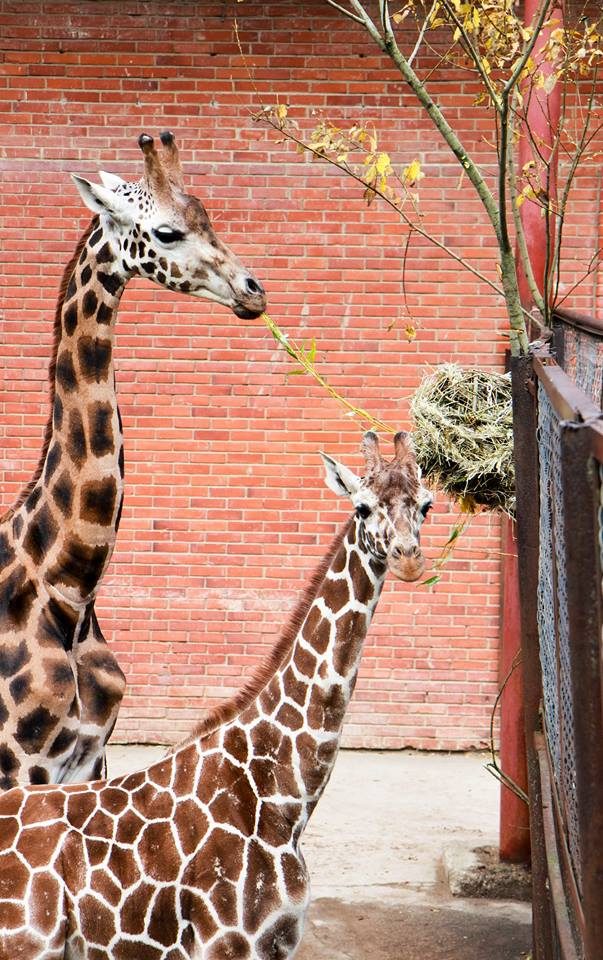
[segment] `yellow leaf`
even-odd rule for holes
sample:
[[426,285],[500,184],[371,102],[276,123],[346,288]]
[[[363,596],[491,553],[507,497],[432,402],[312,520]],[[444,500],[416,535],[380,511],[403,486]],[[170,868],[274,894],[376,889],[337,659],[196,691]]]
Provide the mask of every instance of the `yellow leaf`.
[[382,175],[386,173],[391,166],[390,161],[390,156],[386,153],[381,153],[377,156],[375,165],[376,171],[378,175]]
[[405,328],[405,333],[407,340],[409,343],[415,340],[417,335],[416,327],[412,324],[408,324]]
[[411,186],[424,177],[424,175],[421,170],[421,165],[420,160],[416,159],[404,168],[402,176],[407,185]]
[[278,104],[276,111],[277,116],[280,121],[284,120],[287,116],[287,108],[285,104]]
[[364,173],[363,179],[368,183],[372,183],[375,179],[376,175],[376,165],[372,162],[368,167]]

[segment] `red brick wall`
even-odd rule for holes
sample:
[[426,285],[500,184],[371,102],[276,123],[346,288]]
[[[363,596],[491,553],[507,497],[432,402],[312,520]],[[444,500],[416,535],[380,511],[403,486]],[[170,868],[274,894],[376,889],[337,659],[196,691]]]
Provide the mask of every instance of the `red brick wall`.
[[[411,239],[406,266],[406,300],[419,330],[415,343],[406,342],[402,258],[406,232],[378,203],[367,210],[356,187],[328,168],[307,161],[251,120],[252,110],[279,97],[307,125],[311,107],[350,124],[360,116],[373,120],[396,164],[420,157],[426,175],[420,190],[425,226],[495,279],[492,241],[481,210],[424,116],[358,31],[321,2],[117,2],[48,2],[16,0],[0,3],[0,175],[2,179],[0,346],[0,506],[8,507],[36,466],[47,409],[46,371],[57,283],[87,217],[68,175],[71,170],[93,178],[100,167],[134,180],[142,173],[136,136],[170,127],[178,136],[190,188],[206,202],[220,234],[267,285],[271,315],[298,340],[317,339],[320,370],[346,395],[397,426],[408,426],[408,399],[430,365],[449,360],[500,368],[506,344],[501,303],[454,262],[418,236]],[[142,281],[132,281],[121,304],[117,350],[119,394],[126,436],[127,495],[119,541],[97,604],[100,621],[128,677],[128,690],[116,732],[118,739],[171,741],[186,732],[201,711],[237,686],[265,653],[347,508],[324,489],[317,449],[324,449],[358,468],[361,429],[308,379],[286,376],[291,364],[259,321],[241,322],[219,307],[170,294]],[[388,583],[371,631],[344,737],[348,746],[456,748],[484,744],[497,687],[499,528],[495,518],[475,518],[435,588]],[[438,75],[431,89],[491,177],[488,116],[472,103],[476,92],[468,77]],[[442,496],[424,530],[427,554],[437,559],[455,518]],[[239,14],[242,45],[254,70],[257,94],[233,40],[232,12]]]

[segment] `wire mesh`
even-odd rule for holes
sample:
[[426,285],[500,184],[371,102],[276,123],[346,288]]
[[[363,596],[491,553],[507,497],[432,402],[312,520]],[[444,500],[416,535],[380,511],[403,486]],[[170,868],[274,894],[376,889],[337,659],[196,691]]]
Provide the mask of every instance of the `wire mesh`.
[[545,729],[556,778],[558,783],[561,766],[561,755],[559,731],[558,674],[556,628],[556,611],[553,526],[553,450],[558,444],[558,422],[545,390],[539,383],[538,430],[540,508],[538,598],[538,613],[539,647],[541,664]]
[[577,329],[570,325],[563,323],[563,367],[565,371],[575,382],[596,404],[600,406],[603,398],[603,339],[599,336]]
[[546,736],[553,765],[557,790],[561,800],[567,842],[579,890],[581,886],[580,863],[580,842],[576,783],[574,706],[571,683],[571,644],[567,590],[567,548],[561,460],[561,424],[541,383],[539,389],[539,420],[538,437],[540,468],[540,543],[538,621]]

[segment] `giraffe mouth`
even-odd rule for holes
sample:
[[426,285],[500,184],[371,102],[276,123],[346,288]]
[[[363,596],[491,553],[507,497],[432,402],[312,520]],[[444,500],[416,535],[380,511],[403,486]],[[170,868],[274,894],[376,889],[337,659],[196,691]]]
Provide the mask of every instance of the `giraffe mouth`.
[[233,312],[239,319],[250,320],[256,319],[261,316],[264,311],[264,308],[260,309],[251,309],[240,304],[236,304],[232,308]]
[[396,578],[405,582],[415,582],[423,575],[425,568],[425,559],[420,552],[418,555],[404,556],[395,559],[390,558],[388,565],[388,569]]

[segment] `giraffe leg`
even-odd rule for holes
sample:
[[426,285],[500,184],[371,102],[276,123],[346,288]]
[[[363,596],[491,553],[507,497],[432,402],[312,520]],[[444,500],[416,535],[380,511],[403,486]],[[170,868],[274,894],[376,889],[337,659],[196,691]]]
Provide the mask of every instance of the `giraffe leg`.
[[77,740],[69,758],[61,770],[60,783],[79,782],[103,778],[106,772],[105,747],[116,721],[125,688],[125,678],[103,635],[92,605],[90,614],[74,651],[78,693],[80,704],[80,722]]

